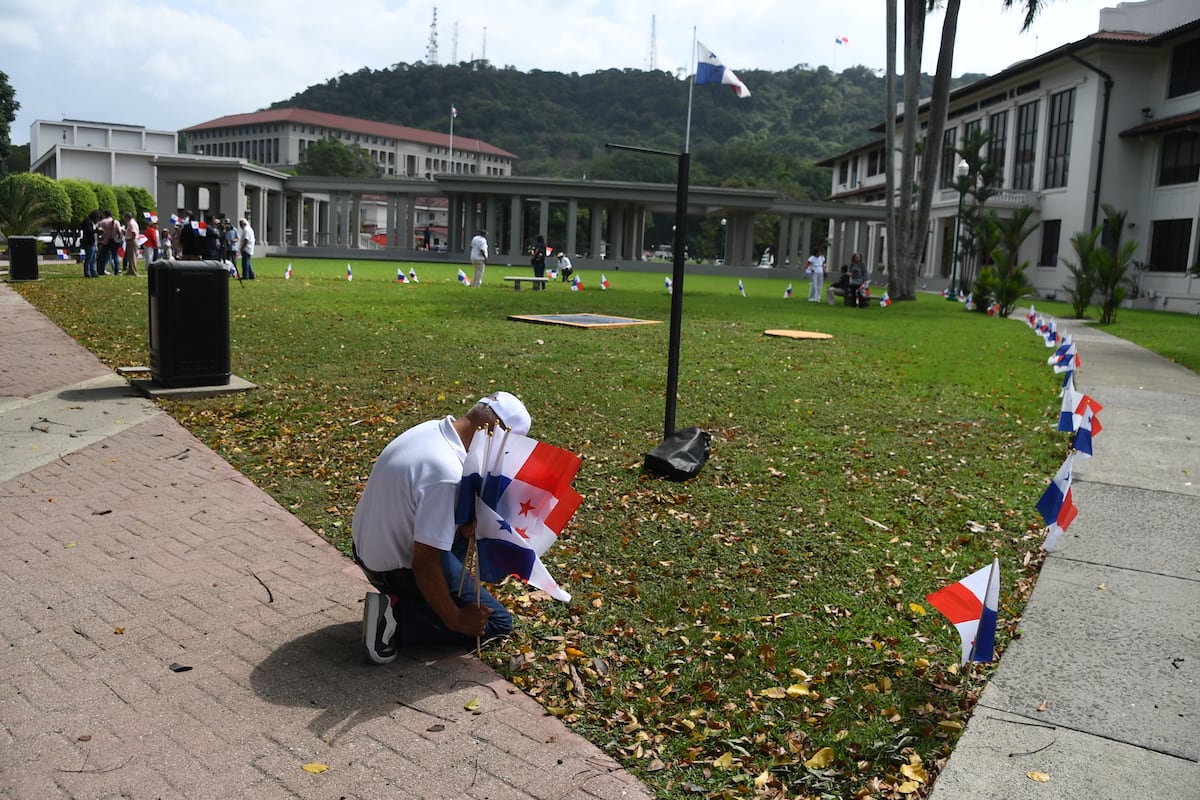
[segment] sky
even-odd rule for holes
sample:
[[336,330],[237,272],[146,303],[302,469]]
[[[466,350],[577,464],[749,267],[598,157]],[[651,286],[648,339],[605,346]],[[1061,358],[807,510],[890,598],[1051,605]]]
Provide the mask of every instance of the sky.
[[[858,64],[882,71],[886,61],[883,0],[754,0],[750,2],[698,3],[693,0],[536,0],[505,3],[483,0],[357,0],[353,4],[289,0],[127,0],[116,6],[73,0],[0,0],[0,64],[21,106],[10,131],[13,144],[27,144],[32,121],[72,119],[140,125],[153,130],[177,130],[226,115],[256,111],[340,74],[426,61],[436,11],[437,63],[446,64],[485,58],[495,67],[585,74],[606,69],[658,69],[686,75],[692,68],[692,33],[735,72],[825,66],[837,72]],[[1047,7],[1028,33],[1019,33],[1023,19],[1017,9],[1003,12],[1001,0],[965,0],[960,14],[953,74],[992,72],[1097,31],[1100,8],[1115,5],[1115,0],[1043,0]],[[924,71],[934,72],[941,15],[928,21]],[[486,126],[471,125],[471,135],[487,140]],[[470,110],[459,103],[459,125],[468,121]]]

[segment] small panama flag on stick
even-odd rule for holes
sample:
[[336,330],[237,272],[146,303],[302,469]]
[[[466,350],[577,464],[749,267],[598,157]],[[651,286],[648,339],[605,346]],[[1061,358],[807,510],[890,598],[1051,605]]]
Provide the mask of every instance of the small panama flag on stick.
[[415,283],[420,283],[416,273],[414,268],[410,268],[408,275],[410,282]]
[[457,280],[462,284],[469,287],[471,284],[471,280],[461,268],[457,272]]
[[669,294],[673,292],[673,286],[672,279],[668,276],[665,280],[665,287]]
[[286,268],[285,275],[285,280],[290,280],[292,277],[292,265],[290,261]]
[[739,292],[742,297],[746,297],[746,292],[743,281],[739,279],[737,287]]
[[352,267],[348,262],[346,272],[346,281],[353,281]]
[[607,290],[609,287],[609,283],[605,275],[602,273],[600,277],[600,285],[602,290]]
[[398,268],[396,280],[400,283],[406,283],[407,279],[402,269]]
[[793,293],[793,287],[791,283],[789,283],[785,290],[784,294],[784,298],[786,299],[791,297]]
[[878,304],[882,307],[887,307],[891,305],[892,301],[887,291],[885,291]]
[[581,277],[579,275],[575,275],[572,280],[571,287],[572,291],[582,291],[584,287]]
[[989,662],[994,660],[994,647],[998,618],[998,605],[1000,578],[999,560],[994,558],[993,562],[958,582],[927,595],[926,600],[948,619],[958,631],[961,641],[961,663],[973,662]]

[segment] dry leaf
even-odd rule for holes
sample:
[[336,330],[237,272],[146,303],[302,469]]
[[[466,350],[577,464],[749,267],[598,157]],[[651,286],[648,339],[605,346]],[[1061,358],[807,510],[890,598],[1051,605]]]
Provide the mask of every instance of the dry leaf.
[[464,705],[464,709],[470,711],[474,711],[478,709],[480,703],[477,698],[469,701]]
[[315,774],[326,772],[329,768],[327,765],[319,763],[308,763],[303,765],[302,764],[302,769],[307,772]]
[[783,699],[788,696],[787,692],[782,686],[777,686],[766,689],[760,690],[760,695],[773,699]]
[[122,635],[126,632],[124,627],[115,627],[114,630],[114,634],[118,635]]
[[723,769],[732,769],[733,765],[733,757],[731,751],[727,751],[713,761],[714,766]]
[[754,778],[754,786],[759,789],[765,787],[770,781],[771,775],[769,770],[765,770]]
[[938,723],[939,728],[945,731],[952,732],[956,732],[961,731],[964,727],[962,723],[954,720],[943,720]]
[[1044,712],[1048,710],[1048,701],[1044,700],[1035,707],[1038,712]]
[[897,791],[903,794],[911,794],[917,791],[919,784],[915,781],[910,780],[902,783],[896,787]]
[[917,763],[915,764],[908,764],[902,765],[900,770],[903,775],[911,780],[921,783],[927,782],[927,774],[922,764]]
[[1032,771],[1027,773],[1027,777],[1035,781],[1046,783],[1050,781],[1050,777],[1047,773]]
[[833,762],[835,754],[831,747],[824,747],[819,750],[809,759],[804,762],[804,766],[810,769],[822,769],[827,767]]
[[789,686],[786,690],[786,695],[789,697],[796,697],[810,694],[810,689],[804,684],[799,683]]

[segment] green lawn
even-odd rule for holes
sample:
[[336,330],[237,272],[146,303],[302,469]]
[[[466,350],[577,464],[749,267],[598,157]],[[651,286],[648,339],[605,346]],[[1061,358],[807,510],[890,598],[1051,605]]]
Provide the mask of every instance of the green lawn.
[[[550,572],[575,596],[568,606],[510,584],[498,591],[518,617],[516,637],[483,657],[543,705],[628,766],[660,796],[888,796],[913,775],[935,776],[971,710],[990,668],[958,668],[958,638],[923,597],[999,557],[1002,573],[1000,650],[1010,641],[1040,563],[1041,522],[1033,506],[1067,451],[1067,439],[1055,431],[1060,380],[1045,366],[1046,349],[1022,322],[971,314],[935,296],[863,310],[805,302],[807,284],[793,275],[794,297],[784,299],[787,277],[745,279],[746,299],[733,278],[686,277],[677,422],[713,433],[712,457],[698,479],[679,485],[642,474],[642,456],[662,439],[670,299],[660,275],[605,270],[611,289],[599,291],[599,270],[583,270],[584,292],[553,283],[546,292],[514,291],[499,279],[529,267],[489,266],[485,286],[469,290],[455,281],[457,266],[356,262],[348,283],[345,261],[295,261],[292,280],[284,280],[286,261],[259,259],[257,281],[230,287],[233,371],[261,387],[248,394],[164,405],[171,414],[315,530],[346,551],[354,505],[380,449],[416,421],[465,411],[481,394],[503,388],[521,395],[535,418],[531,436],[582,454],[584,464],[575,485],[586,501],[546,560]],[[146,279],[83,280],[75,265],[48,265],[40,282],[14,285],[26,297],[113,367],[148,363]],[[662,325],[591,331],[513,322],[509,314],[586,312],[662,320]],[[1114,332],[1150,344],[1162,316],[1122,312]],[[795,341],[762,335],[775,327],[832,333],[829,341]],[[1193,343],[1198,322],[1192,317],[1169,321]],[[414,266],[421,283],[399,285],[394,272]]]

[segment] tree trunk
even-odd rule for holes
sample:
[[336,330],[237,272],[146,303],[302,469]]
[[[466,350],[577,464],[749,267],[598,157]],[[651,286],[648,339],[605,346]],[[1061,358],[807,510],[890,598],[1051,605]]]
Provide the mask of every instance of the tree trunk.
[[925,22],[925,0],[905,0],[904,83],[904,109],[900,174],[896,203],[897,263],[889,283],[889,292],[897,299],[915,299],[915,285],[923,236],[917,236],[914,227],[914,191],[921,65]]
[[896,62],[897,38],[897,0],[886,0],[886,83],[885,106],[885,157],[884,166],[886,178],[886,267],[888,271],[889,294],[899,295],[896,279],[898,262],[897,235],[896,180],[895,176],[896,152]]
[[[949,0],[946,4],[936,73],[934,79],[926,135],[920,193],[914,225],[915,238],[923,243],[928,229],[933,194],[937,181],[943,135],[946,125],[957,22],[960,0]],[[919,246],[915,253],[915,266],[919,267],[921,250]],[[916,274],[914,270],[914,286]]]

